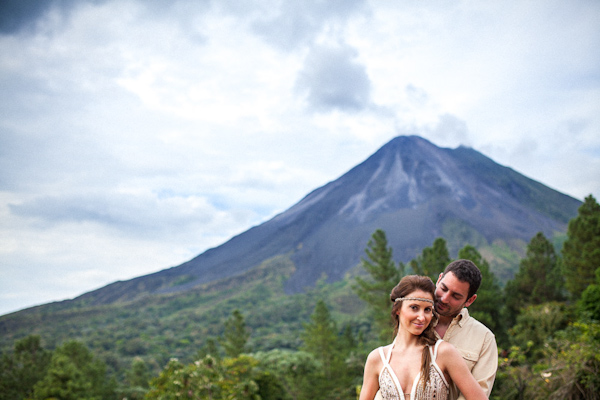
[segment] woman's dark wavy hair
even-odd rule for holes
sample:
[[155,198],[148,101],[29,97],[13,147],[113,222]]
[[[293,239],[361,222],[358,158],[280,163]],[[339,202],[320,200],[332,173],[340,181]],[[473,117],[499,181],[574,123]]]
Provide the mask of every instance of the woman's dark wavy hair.
[[[394,332],[394,337],[397,335],[399,327],[399,317],[398,313],[403,305],[404,301],[394,301],[398,298],[406,297],[417,290],[420,290],[430,294],[432,301],[435,297],[435,285],[429,277],[416,275],[409,275],[402,278],[398,284],[391,290],[390,299],[393,303],[391,315],[395,325]],[[424,387],[429,381],[429,373],[431,365],[431,357],[429,347],[434,345],[437,340],[434,330],[435,322],[438,318],[433,310],[433,317],[429,325],[419,336],[418,344],[424,345],[422,357],[421,376],[421,383]]]

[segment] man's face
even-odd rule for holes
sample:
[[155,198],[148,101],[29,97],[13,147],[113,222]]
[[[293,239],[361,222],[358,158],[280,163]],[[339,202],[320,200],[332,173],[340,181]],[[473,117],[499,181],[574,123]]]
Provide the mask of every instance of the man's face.
[[446,275],[440,274],[436,285],[435,298],[435,309],[440,316],[454,317],[459,314],[463,307],[468,307],[475,299],[478,295],[474,295],[470,298],[467,298],[470,286],[469,283],[460,281],[452,272],[448,272]]

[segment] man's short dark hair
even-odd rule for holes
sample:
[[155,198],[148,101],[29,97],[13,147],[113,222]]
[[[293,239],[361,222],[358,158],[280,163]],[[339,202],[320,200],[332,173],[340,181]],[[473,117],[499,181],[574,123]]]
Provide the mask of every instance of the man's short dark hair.
[[480,286],[482,278],[482,275],[479,269],[472,261],[464,259],[459,259],[448,264],[444,271],[444,277],[449,272],[453,273],[459,281],[469,283],[469,289],[468,298],[470,298],[476,293]]

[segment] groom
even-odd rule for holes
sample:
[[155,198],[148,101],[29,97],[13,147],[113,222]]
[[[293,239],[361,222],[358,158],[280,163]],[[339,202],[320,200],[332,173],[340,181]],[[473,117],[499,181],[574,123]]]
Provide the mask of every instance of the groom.
[[[439,318],[435,328],[436,336],[454,345],[463,357],[474,377],[489,397],[491,393],[496,374],[498,363],[498,355],[497,346],[494,334],[484,325],[469,315],[467,308],[478,298],[476,293],[480,285],[482,277],[481,272],[474,263],[469,260],[461,259],[450,263],[440,275],[436,283],[435,300],[435,309]],[[451,389],[453,398],[459,395],[458,400],[465,400],[454,385]]]

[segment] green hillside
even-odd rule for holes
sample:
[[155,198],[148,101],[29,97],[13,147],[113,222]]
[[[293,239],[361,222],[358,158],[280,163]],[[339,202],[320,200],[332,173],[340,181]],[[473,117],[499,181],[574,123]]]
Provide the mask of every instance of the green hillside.
[[130,302],[122,302],[109,305],[89,306],[79,299],[41,306],[1,317],[0,347],[3,353],[11,350],[15,341],[29,335],[40,335],[46,347],[53,349],[68,340],[75,339],[81,341],[100,357],[106,360],[110,369],[119,375],[129,368],[134,357],[142,357],[157,373],[172,357],[191,362],[208,338],[214,338],[223,334],[223,324],[235,308],[241,310],[251,331],[250,347],[255,351],[275,349],[297,349],[301,343],[298,334],[314,309],[317,298],[323,298],[331,307],[337,319],[341,321],[358,321],[364,306],[351,290],[347,279],[332,285],[320,284],[306,293],[290,295],[284,294],[283,283],[292,273],[295,268],[288,258],[281,256],[266,262],[254,269],[238,276],[169,295],[153,295]]

